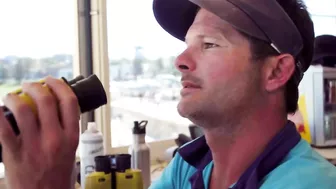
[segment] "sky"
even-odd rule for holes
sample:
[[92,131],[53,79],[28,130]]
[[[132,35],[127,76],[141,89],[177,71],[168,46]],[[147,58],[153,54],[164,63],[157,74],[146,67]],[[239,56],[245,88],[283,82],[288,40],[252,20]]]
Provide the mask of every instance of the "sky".
[[[75,6],[75,1],[67,0],[0,0],[0,58],[8,55],[27,56],[37,58],[49,56],[62,53],[73,54],[75,51],[75,17],[76,13]],[[134,46],[143,46],[145,55],[150,58],[174,56],[183,51],[185,47],[184,43],[174,38],[167,33],[157,24],[152,11],[152,0],[107,0],[108,41],[109,51],[109,57],[116,59],[124,57],[134,57]],[[336,15],[336,0],[306,0],[310,10],[316,14]],[[317,35],[324,34],[332,34],[336,35],[336,19],[325,17],[323,18],[314,18],[315,26]]]
[[8,55],[29,56],[33,57],[48,56],[55,53],[72,53],[74,49],[75,19],[75,4],[68,0],[0,0],[0,22],[1,26],[0,33],[0,57]]
[[[36,57],[34,58],[49,56],[59,53],[66,53],[73,54],[75,51],[75,29],[76,25],[75,20],[75,2],[70,0],[0,0],[0,23],[2,27],[0,31],[0,57],[11,55]],[[107,0],[108,30],[108,41],[110,58],[134,57],[134,46],[144,46],[144,54],[150,57],[169,56],[175,55],[183,50],[185,45],[165,32],[156,22],[152,12],[152,0]]]

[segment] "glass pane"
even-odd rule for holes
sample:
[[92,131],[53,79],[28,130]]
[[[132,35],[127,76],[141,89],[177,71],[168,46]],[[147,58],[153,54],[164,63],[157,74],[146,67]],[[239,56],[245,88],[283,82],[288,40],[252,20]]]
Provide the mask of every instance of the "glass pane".
[[[0,98],[12,91],[20,87],[21,83],[27,81],[36,81],[48,75],[60,78],[63,77],[69,79],[73,78],[73,56],[75,52],[76,32],[75,27],[78,25],[75,23],[76,9],[74,1],[64,0],[45,1],[45,0],[8,0],[0,1],[0,22],[2,26],[0,37]],[[2,162],[0,165],[0,177],[4,176],[4,168]],[[2,100],[0,100],[0,104],[3,105]]]
[[315,32],[315,36],[323,35],[325,34],[336,35],[336,0],[318,0],[320,1],[312,0],[305,0],[307,6],[312,17],[312,19],[314,23]]
[[29,81],[35,81],[49,75],[56,77],[64,77],[70,80],[73,76],[72,72],[73,56],[75,49],[75,19],[76,11],[74,1],[62,0],[53,1],[35,0],[13,0],[9,1],[0,1],[0,22],[3,26],[7,26],[1,28],[0,43],[0,98],[9,92],[19,87],[22,82]]
[[189,135],[188,127],[190,123],[189,120],[180,117],[176,109],[180,91],[180,76],[173,64],[176,55],[183,51],[185,47],[184,43],[177,40],[164,31],[157,23],[153,15],[152,8],[152,0],[107,0],[108,43],[109,50],[110,72],[110,81],[112,116],[111,124],[112,146],[114,147],[128,145],[132,143],[132,133],[133,121],[148,120],[147,131],[147,142],[173,138],[182,133]]
[[304,0],[308,8],[310,13],[314,15],[332,15],[336,16],[336,0]]
[[311,17],[314,23],[315,35],[316,36],[327,34],[331,35],[335,35],[336,37],[336,16],[323,16],[315,15]]

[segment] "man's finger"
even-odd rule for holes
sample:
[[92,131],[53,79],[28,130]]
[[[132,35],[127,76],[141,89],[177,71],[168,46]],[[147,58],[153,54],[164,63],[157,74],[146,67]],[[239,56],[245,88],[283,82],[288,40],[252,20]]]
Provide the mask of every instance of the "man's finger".
[[59,132],[62,127],[61,122],[60,124],[58,109],[57,100],[55,97],[47,87],[42,85],[41,83],[25,83],[22,88],[22,90],[32,98],[37,108],[38,119],[40,123],[40,128],[42,132],[55,133]]
[[4,114],[3,110],[0,107],[0,139],[1,143],[4,143],[5,145],[11,147],[9,148],[15,147],[14,144],[15,146],[17,136],[15,134],[7,119]]
[[20,134],[22,138],[26,138],[29,140],[28,141],[36,137],[39,133],[38,123],[36,115],[34,115],[32,108],[17,95],[15,94],[8,94],[4,99],[3,101],[6,107],[11,111],[15,118],[18,127],[20,131]]
[[18,150],[20,146],[19,145],[18,138],[15,134],[4,113],[2,108],[0,108],[0,141],[2,148],[2,159],[4,153],[11,153],[11,155],[9,156],[15,157]]
[[46,83],[53,92],[58,100],[59,104],[61,121],[65,130],[69,136],[77,137],[79,130],[79,126],[80,111],[77,97],[76,96],[70,87],[63,81],[49,77],[48,76],[45,80]]

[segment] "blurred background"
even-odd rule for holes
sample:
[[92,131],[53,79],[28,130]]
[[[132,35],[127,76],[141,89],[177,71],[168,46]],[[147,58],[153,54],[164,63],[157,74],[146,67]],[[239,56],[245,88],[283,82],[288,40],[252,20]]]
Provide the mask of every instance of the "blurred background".
[[[134,120],[149,120],[147,131],[147,142],[159,142],[163,140],[173,139],[180,133],[189,133],[188,129],[189,121],[179,116],[176,109],[179,98],[180,84],[180,75],[174,67],[174,61],[177,55],[184,50],[185,45],[165,32],[156,22],[152,12],[152,0],[94,0],[90,1],[82,0],[75,1],[67,0],[0,0],[0,21],[1,25],[0,40],[0,97],[17,88],[24,82],[39,80],[48,75],[70,79],[80,73],[85,74],[96,73],[103,79],[103,75],[109,77],[104,84],[108,89],[110,97],[107,121],[102,127],[109,127],[108,132],[111,148],[121,147],[129,145],[132,139],[131,130]],[[305,0],[314,21],[316,36],[324,34],[336,35],[336,0]],[[106,56],[108,60],[98,61],[96,52],[101,47],[106,48],[98,56]],[[103,67],[98,72],[94,69],[98,64]],[[91,122],[95,118],[91,115],[87,119]],[[103,64],[109,66],[105,70]],[[96,111],[95,116],[100,113]]]

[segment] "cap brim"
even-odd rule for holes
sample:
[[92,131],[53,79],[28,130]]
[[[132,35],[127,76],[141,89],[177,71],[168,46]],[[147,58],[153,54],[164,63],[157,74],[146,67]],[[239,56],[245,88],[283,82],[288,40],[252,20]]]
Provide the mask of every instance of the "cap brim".
[[[302,48],[302,38],[296,27],[292,21],[276,1],[264,0],[254,0],[253,2],[245,0],[164,0],[154,0],[153,7],[155,17],[162,28],[175,37],[183,41],[188,30],[192,24],[199,7],[201,7],[213,13],[230,24],[236,29],[249,35],[265,41],[274,47],[279,53],[289,53],[296,57]],[[281,27],[282,32],[277,31]]]
[[[164,29],[173,36],[180,40],[184,41],[186,33],[193,22],[197,13],[197,10],[201,7],[210,11],[217,15],[237,29],[257,38],[268,41],[267,37],[263,33],[254,23],[236,7],[232,4],[227,1],[213,1],[213,3],[204,3],[204,1],[190,0],[154,0],[153,5],[154,15],[157,21],[161,26]],[[241,27],[235,27],[239,21]]]
[[213,13],[219,17],[227,22],[236,29],[249,35],[265,41],[271,43],[270,39],[266,36],[264,32],[256,24],[247,14],[243,12],[241,8],[239,8],[230,2],[226,0],[220,0],[222,1],[215,0],[211,1],[207,0],[190,0],[190,1],[207,10]]
[[185,36],[189,28],[192,24],[196,15],[197,11],[199,7],[193,3],[187,0],[153,0],[153,9],[154,15],[157,21],[163,29],[176,38],[182,41],[185,41]]

